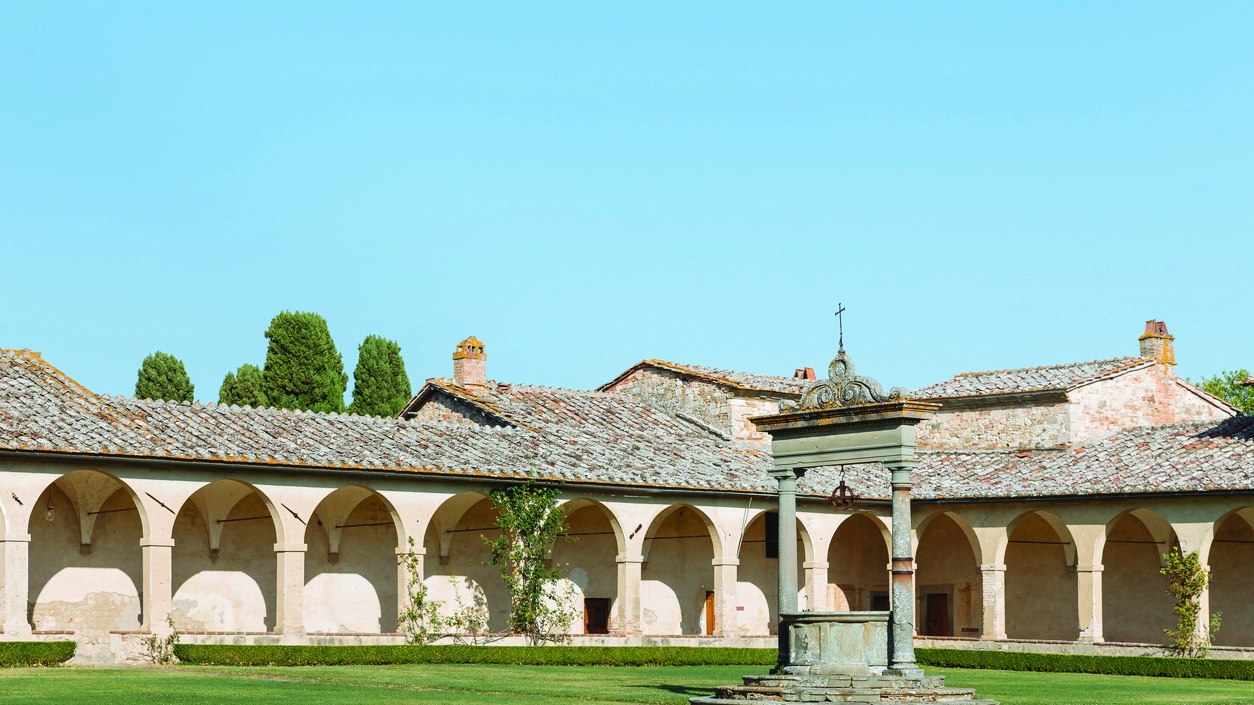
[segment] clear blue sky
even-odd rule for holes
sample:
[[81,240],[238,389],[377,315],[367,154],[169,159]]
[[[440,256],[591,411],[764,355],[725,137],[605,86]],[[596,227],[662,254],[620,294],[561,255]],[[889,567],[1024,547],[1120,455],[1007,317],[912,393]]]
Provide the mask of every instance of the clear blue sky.
[[141,358],[160,349],[185,360],[200,399],[214,401],[223,375],[244,362],[263,363],[267,321],[282,309],[324,314],[350,372],[362,337],[375,332],[400,342],[413,382],[450,373],[453,345],[470,333],[486,341],[491,378],[586,389],[649,357],[785,375],[802,364],[822,369],[836,350],[835,305],[847,305],[846,346],[860,368],[888,385],[921,386],[960,372],[1132,355],[1146,318],[1165,318],[1176,337],[1181,374],[1195,377],[1254,363],[1250,276],[1254,180],[1254,3],[501,3],[8,3],[0,6],[0,347],[33,348],[94,391],[131,394]]

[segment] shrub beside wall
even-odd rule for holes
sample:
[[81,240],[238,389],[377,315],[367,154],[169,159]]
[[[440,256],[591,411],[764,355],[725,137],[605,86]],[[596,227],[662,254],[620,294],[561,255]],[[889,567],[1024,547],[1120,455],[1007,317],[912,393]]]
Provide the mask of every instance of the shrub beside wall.
[[455,645],[421,646],[355,646],[211,645],[178,644],[173,649],[181,662],[204,665],[275,666],[401,664],[429,663],[593,666],[775,665],[777,658],[776,649],[697,647],[500,646],[489,647]]
[[51,641],[49,642],[0,642],[0,667],[29,666],[53,666],[66,662],[74,656],[77,644],[75,641]]
[[1242,660],[1057,654],[933,648],[918,648],[915,654],[920,665],[947,668],[969,668],[1023,671],[1117,675],[1254,680],[1254,661]]

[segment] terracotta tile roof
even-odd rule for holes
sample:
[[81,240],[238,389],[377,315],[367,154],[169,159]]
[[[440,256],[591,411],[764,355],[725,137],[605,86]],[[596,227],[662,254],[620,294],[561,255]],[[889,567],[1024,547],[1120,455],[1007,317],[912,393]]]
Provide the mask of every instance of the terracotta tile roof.
[[787,396],[800,396],[809,380],[778,376],[733,371],[694,365],[688,365],[655,359],[643,360],[598,389],[602,391],[610,389],[620,381],[643,367],[656,367],[717,384],[745,391],[766,392]]
[[[29,351],[0,351],[0,448],[15,451],[39,451],[291,466],[520,478],[532,472],[539,478],[613,485],[764,492],[774,492],[768,453],[736,448],[702,428],[616,394],[501,384],[473,392],[444,382],[434,386],[476,404],[491,404],[516,427],[500,428],[205,404],[182,404],[94,395]],[[1217,422],[1151,427],[1118,433],[1076,449],[1039,451],[921,452],[916,494],[919,500],[942,498],[1003,498],[1121,493],[1254,489],[1254,417],[1244,416]],[[863,498],[888,498],[887,473],[875,466],[848,466],[845,479]],[[798,486],[803,493],[828,494],[839,478],[839,469],[823,468],[810,471]]]
[[1125,357],[1113,359],[1029,368],[962,373],[950,380],[911,391],[910,397],[920,399],[936,399],[1015,394],[1049,391],[1066,391],[1105,378],[1121,374],[1153,365],[1152,359]]

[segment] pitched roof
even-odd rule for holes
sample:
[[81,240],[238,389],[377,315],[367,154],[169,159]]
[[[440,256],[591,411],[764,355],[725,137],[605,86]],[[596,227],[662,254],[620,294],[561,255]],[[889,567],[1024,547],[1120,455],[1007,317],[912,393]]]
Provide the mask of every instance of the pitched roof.
[[733,371],[695,365],[688,365],[656,359],[649,359],[636,364],[597,390],[606,392],[641,368],[654,367],[667,370],[686,376],[743,391],[766,392],[789,397],[799,397],[810,380],[779,376]]
[[1115,376],[1154,365],[1154,361],[1144,358],[1124,357],[1115,359],[1028,368],[962,373],[950,380],[912,391],[909,397],[920,399],[937,399],[1016,394],[1050,391],[1067,391],[1106,378]]
[[[617,394],[500,384],[473,391],[442,381],[431,388],[476,404],[491,404],[515,426],[502,428],[207,404],[175,403],[94,395],[30,351],[0,351],[0,449],[241,463],[502,478],[536,478],[600,484],[773,493],[770,454],[736,447],[699,427]],[[1121,432],[1073,450],[924,452],[916,481],[917,499],[1003,498],[1219,490],[1254,490],[1254,417],[1242,416],[1223,421],[1150,427]],[[879,466],[847,466],[846,481],[865,499],[888,498],[888,476]],[[840,478],[838,468],[811,470],[798,484],[802,493],[827,494]]]

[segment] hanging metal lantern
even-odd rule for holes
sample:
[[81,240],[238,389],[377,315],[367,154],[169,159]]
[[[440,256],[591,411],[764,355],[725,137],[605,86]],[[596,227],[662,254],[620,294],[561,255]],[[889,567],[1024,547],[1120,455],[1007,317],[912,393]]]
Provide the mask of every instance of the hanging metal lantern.
[[859,497],[845,482],[845,473],[842,467],[841,475],[839,483],[832,493],[827,499],[836,510],[845,510],[850,509]]

